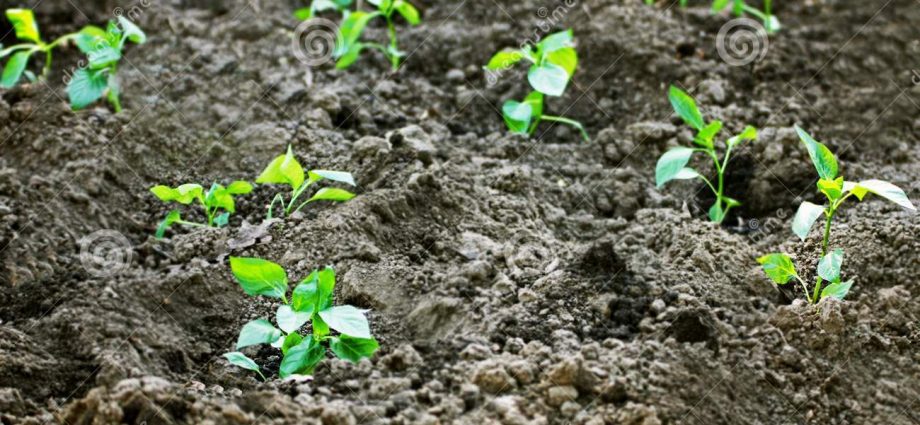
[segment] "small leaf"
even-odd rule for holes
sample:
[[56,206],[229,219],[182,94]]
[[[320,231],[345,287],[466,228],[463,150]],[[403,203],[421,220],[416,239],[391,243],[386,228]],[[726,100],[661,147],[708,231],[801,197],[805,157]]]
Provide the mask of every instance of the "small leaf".
[[318,273],[314,271],[309,277],[296,286],[292,294],[292,307],[295,311],[307,313],[311,314],[316,311],[319,300],[318,277]]
[[336,57],[340,57],[350,50],[351,46],[358,41],[363,31],[371,19],[381,15],[379,12],[368,13],[361,11],[355,11],[348,15],[343,21],[339,30],[339,38],[336,50]]
[[525,57],[523,53],[519,50],[506,49],[498,52],[492,57],[486,67],[486,69],[494,71],[497,70],[503,70],[511,68]]
[[841,266],[843,261],[843,250],[838,248],[830,252],[821,259],[818,265],[818,273],[820,277],[830,282],[839,282]]
[[328,308],[332,305],[332,300],[336,283],[336,276],[333,268],[327,266],[317,272],[317,287],[318,291],[317,310],[324,310]]
[[551,34],[541,40],[538,44],[540,51],[544,53],[544,55],[561,49],[574,47],[574,35],[572,29],[566,30]]
[[162,239],[165,235],[166,230],[171,227],[171,225],[181,220],[181,216],[179,210],[171,210],[166,216],[160,223],[157,228],[155,235],[156,239]]
[[848,293],[851,288],[853,284],[853,280],[848,281],[840,283],[833,283],[827,286],[822,290],[821,297],[822,299],[826,297],[832,297],[842,301]]
[[562,48],[546,54],[545,61],[546,62],[557,65],[565,70],[569,78],[573,77],[578,63],[577,51],[573,48]]
[[731,1],[732,0],[715,0],[712,5],[712,12],[715,13],[719,12],[723,10],[728,6]]
[[305,312],[295,311],[288,305],[282,305],[277,309],[276,320],[280,329],[286,333],[291,333],[298,330],[309,321],[312,315],[312,312]]
[[509,129],[514,133],[528,135],[534,129],[542,114],[543,94],[539,92],[535,91],[529,94],[522,103],[512,100],[506,101],[503,107],[503,117]]
[[236,195],[248,194],[253,190],[253,186],[249,182],[243,181],[233,181],[226,189],[229,194]]
[[354,198],[355,194],[342,189],[334,188],[322,188],[313,195],[309,200],[309,202],[323,200],[340,202],[344,202]]
[[122,32],[122,37],[136,44],[143,44],[146,40],[146,34],[135,24],[123,16],[118,16],[117,19]]
[[295,332],[296,333],[291,333],[284,338],[280,348],[283,354],[287,354],[290,348],[298,345],[303,342],[303,338],[300,334]]
[[9,21],[13,24],[17,38],[21,40],[31,41],[37,44],[42,44],[38,28],[32,9],[7,9],[6,14]]
[[726,210],[723,210],[721,202],[717,200],[711,207],[708,212],[708,215],[711,221],[715,223],[721,223],[724,219],[726,214]]
[[842,196],[843,191],[843,187],[844,181],[842,177],[839,177],[835,180],[830,180],[820,179],[817,184],[819,191],[825,195],[832,202],[838,199]]
[[354,178],[352,174],[347,172],[332,171],[326,170],[312,170],[308,173],[311,180],[315,182],[324,179],[348,184],[352,186],[356,186]]
[[258,319],[249,322],[243,327],[239,335],[236,346],[238,350],[248,346],[264,344],[270,344],[278,340],[282,336],[281,332],[277,329],[268,321],[264,319]]
[[107,46],[93,51],[87,54],[90,69],[95,70],[106,68],[118,62],[121,58],[121,52],[117,48]]
[[757,261],[761,264],[764,271],[775,283],[782,285],[787,283],[798,276],[791,258],[787,255],[782,253],[774,253],[761,257]]
[[695,143],[703,147],[711,150],[714,146],[713,138],[722,130],[723,125],[721,121],[717,120],[712,122],[701,130],[700,130],[694,140]]
[[252,295],[262,295],[274,298],[283,299],[287,288],[287,275],[283,268],[278,264],[258,258],[230,257],[230,263],[231,269],[238,282],[247,294]]
[[414,6],[408,2],[404,0],[396,0],[393,4],[393,8],[401,15],[403,16],[410,25],[418,25],[421,21],[420,15],[418,10]]
[[569,80],[569,75],[566,69],[552,63],[545,63],[540,66],[532,65],[528,74],[528,80],[534,89],[546,95],[553,96],[561,96],[564,92]]
[[663,154],[656,164],[656,184],[659,189],[669,181],[675,179],[684,169],[690,158],[694,152],[694,149],[683,147],[675,147]]
[[362,42],[355,42],[349,45],[347,50],[340,56],[336,63],[336,69],[346,69],[358,60],[361,52],[365,46]]
[[673,178],[673,180],[686,180],[696,178],[701,176],[697,171],[693,169],[688,167],[683,167]]
[[2,78],[0,78],[0,87],[6,88],[10,88],[16,85],[20,79],[28,64],[31,53],[29,50],[17,52],[11,56],[9,60],[3,69]]
[[916,208],[908,198],[904,191],[895,185],[885,181],[873,179],[860,182],[853,187],[849,188],[859,200],[863,200],[867,193],[872,193],[882,197],[904,208],[911,210],[916,210]]
[[330,338],[330,348],[336,356],[342,359],[357,363],[363,358],[370,358],[379,347],[379,345],[375,339],[371,338],[354,338],[346,335]]
[[257,372],[261,374],[260,369],[256,363],[251,359],[242,353],[238,352],[231,352],[223,354],[223,355],[230,363],[236,366],[241,367],[245,369]]
[[76,110],[82,109],[94,103],[103,97],[108,87],[108,70],[106,69],[95,71],[80,68],[75,72],[67,87],[67,91],[72,108]]
[[806,239],[811,229],[815,222],[821,215],[825,213],[825,209],[818,205],[805,201],[800,206],[794,218],[792,225],[793,232],[803,241]]
[[303,184],[305,177],[304,170],[294,156],[291,146],[289,144],[286,154],[275,158],[263,171],[256,180],[256,183],[263,184],[289,184],[293,190],[297,190]]
[[366,310],[361,310],[349,305],[337,306],[318,312],[319,316],[333,329],[343,334],[359,338],[371,338],[369,323],[365,315]]
[[737,145],[746,141],[751,141],[756,140],[758,136],[756,128],[751,126],[747,126],[739,135],[729,138],[726,143],[728,147],[734,148]]
[[85,54],[89,54],[99,49],[110,46],[110,45],[106,37],[106,32],[101,28],[90,25],[83,28],[78,34],[75,40],[77,47]]
[[829,180],[833,180],[837,177],[838,171],[838,164],[836,159],[832,152],[823,144],[816,141],[813,137],[800,127],[795,126],[795,129],[802,142],[806,145],[807,150],[821,179]]
[[308,375],[312,374],[315,367],[325,356],[325,349],[313,337],[303,339],[301,343],[289,348],[282,361],[279,370],[279,375],[283,379],[295,374]]
[[312,7],[306,7],[298,9],[294,12],[294,17],[300,20],[307,20],[312,19],[314,11]]
[[672,85],[669,90],[669,100],[676,113],[690,126],[699,131],[703,129],[704,124],[702,116],[697,107],[696,103],[692,97],[682,90]]

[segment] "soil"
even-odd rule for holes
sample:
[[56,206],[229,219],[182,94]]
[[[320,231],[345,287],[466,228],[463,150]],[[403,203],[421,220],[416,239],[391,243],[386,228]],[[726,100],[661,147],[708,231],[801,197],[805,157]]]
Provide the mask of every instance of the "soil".
[[[174,0],[126,5],[150,36],[145,46],[131,47],[120,70],[125,110],[118,115],[103,106],[70,113],[61,79],[79,56],[63,50],[48,81],[0,91],[0,423],[7,424],[262,424],[481,424],[920,424],[920,285],[920,217],[878,200],[850,204],[835,224],[831,245],[845,249],[844,277],[857,280],[847,301],[808,306],[793,286],[778,288],[766,279],[754,259],[781,249],[793,255],[808,280],[813,274],[819,238],[802,243],[790,231],[792,215],[801,200],[819,201],[814,170],[791,126],[800,123],[836,152],[848,179],[880,178],[892,181],[920,200],[920,87],[913,82],[920,65],[920,8],[915,0],[809,0],[775,5],[784,28],[771,38],[763,60],[731,67],[717,53],[717,34],[731,17],[710,14],[704,1],[684,9],[634,0],[418,2],[425,22],[411,29],[400,24],[401,44],[411,54],[401,71],[390,75],[385,59],[371,54],[347,71],[301,65],[291,50],[295,2]],[[246,350],[270,376],[267,383],[223,360],[244,322],[271,314],[270,302],[245,296],[229,273],[228,256],[259,256],[282,264],[295,280],[319,265],[334,264],[339,274],[337,301],[366,308],[381,349],[374,359],[355,364],[328,358],[310,379],[277,380],[278,354],[269,348]],[[263,185],[241,199],[228,228],[197,231],[178,227],[160,241],[152,233],[168,209],[147,191],[152,185],[254,179],[259,171],[290,144],[309,168],[350,171],[358,178],[358,197],[342,205],[317,205],[290,219],[264,222],[264,210],[277,188]],[[489,85],[480,67],[500,47],[516,45],[545,25],[575,28],[581,67],[565,97],[549,100],[547,110],[583,121],[594,139],[586,144],[569,128],[543,125],[533,139],[508,134],[498,112],[504,99],[525,95],[524,69],[510,71]],[[664,92],[674,82],[695,95],[705,115],[738,132],[748,123],[760,129],[760,140],[741,149],[731,165],[728,194],[744,202],[722,226],[707,222],[705,186],[685,181],[655,189],[653,164],[668,147],[689,143],[690,132],[672,113]],[[35,9],[44,34],[60,34],[111,18],[117,3],[45,0]]]

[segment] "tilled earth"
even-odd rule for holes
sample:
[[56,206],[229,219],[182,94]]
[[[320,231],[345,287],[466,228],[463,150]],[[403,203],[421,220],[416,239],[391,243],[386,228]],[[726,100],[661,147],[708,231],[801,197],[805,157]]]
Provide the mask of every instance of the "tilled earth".
[[[147,45],[132,47],[121,66],[125,111],[116,115],[103,107],[70,113],[61,80],[79,57],[73,49],[60,55],[50,80],[0,93],[0,424],[93,424],[127,423],[520,424],[920,424],[920,286],[920,217],[878,200],[852,204],[835,224],[831,244],[846,249],[844,275],[857,281],[847,301],[806,306],[796,288],[775,288],[754,261],[766,252],[789,251],[810,280],[819,248],[816,235],[801,244],[789,229],[793,214],[801,200],[818,201],[815,173],[791,126],[801,124],[836,151],[847,179],[886,178],[920,200],[920,4],[913,0],[807,0],[776,5],[785,28],[770,39],[762,60],[735,67],[719,55],[717,33],[732,18],[710,14],[704,1],[682,10],[665,2],[649,8],[640,0],[419,2],[424,24],[400,28],[402,46],[411,54],[401,71],[391,75],[383,58],[370,54],[349,71],[304,67],[291,52],[296,2],[183,0],[126,4],[45,0],[35,9],[44,34],[59,34],[111,19],[117,7],[130,12],[150,34]],[[229,274],[228,256],[259,256],[282,264],[295,280],[319,265],[334,264],[339,274],[337,301],[366,308],[382,349],[374,359],[356,365],[328,358],[310,379],[279,381],[276,373],[280,355],[270,349],[246,351],[270,374],[268,383],[224,361],[243,323],[272,313],[270,303],[244,295]],[[306,167],[350,171],[358,178],[358,197],[342,205],[319,205],[285,221],[262,222],[275,187],[261,186],[241,200],[228,228],[199,231],[177,228],[160,241],[151,235],[168,208],[147,192],[154,184],[250,180],[290,144]],[[549,100],[548,111],[584,121],[594,139],[585,144],[568,128],[543,125],[532,140],[506,133],[498,111],[503,100],[526,94],[522,68],[488,82],[480,67],[499,49],[566,26],[575,28],[582,65],[565,97]],[[742,149],[730,165],[728,195],[745,202],[721,227],[706,221],[706,186],[686,181],[655,189],[654,162],[668,147],[689,143],[692,134],[672,113],[665,94],[668,84],[678,84],[694,94],[708,119],[720,119],[735,133],[749,123],[761,129],[759,140]]]

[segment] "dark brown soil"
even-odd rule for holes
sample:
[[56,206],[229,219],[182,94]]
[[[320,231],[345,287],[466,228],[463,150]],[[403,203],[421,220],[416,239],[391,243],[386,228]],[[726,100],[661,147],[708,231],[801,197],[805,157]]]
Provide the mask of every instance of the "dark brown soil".
[[[769,283],[754,260],[764,253],[785,249],[810,278],[818,248],[816,237],[803,244],[790,231],[792,215],[801,200],[816,200],[815,173],[791,126],[802,124],[836,152],[849,179],[886,178],[920,200],[920,88],[913,81],[920,66],[920,3],[914,0],[783,1],[775,7],[785,29],[771,38],[763,60],[731,67],[717,53],[717,34],[731,17],[711,14],[703,1],[683,10],[664,3],[648,8],[641,0],[419,2],[425,23],[401,30],[401,44],[412,54],[400,72],[388,75],[384,58],[368,55],[349,71],[304,67],[290,50],[296,2],[176,0],[135,4],[150,41],[130,50],[121,69],[125,110],[117,115],[103,107],[70,113],[61,79],[79,57],[74,51],[62,52],[49,81],[0,92],[0,424],[220,423],[519,424],[920,424],[920,285],[920,217],[878,200],[852,204],[835,225],[832,246],[845,248],[844,275],[857,280],[847,302],[827,302],[815,309]],[[221,354],[231,350],[242,323],[271,313],[270,303],[245,296],[229,275],[228,256],[259,256],[280,263],[297,279],[319,265],[334,264],[340,277],[337,300],[367,308],[382,349],[374,359],[355,365],[329,358],[310,380],[277,381],[278,354],[269,349],[248,351],[272,376],[268,383],[226,363]],[[250,179],[290,143],[306,167],[352,171],[358,180],[358,197],[342,205],[316,205],[302,216],[263,224],[273,187],[261,187],[242,199],[228,229],[198,231],[177,228],[160,242],[152,234],[167,209],[147,191],[153,185]],[[509,72],[491,86],[480,68],[499,47],[516,45],[542,27],[557,9],[564,11],[554,28],[574,27],[582,63],[568,94],[547,104],[550,111],[584,121],[595,140],[585,144],[568,128],[544,125],[532,140],[507,134],[498,111],[503,100],[525,94],[524,70]],[[672,113],[665,94],[668,84],[681,84],[698,99],[707,118],[720,118],[733,132],[750,123],[761,130],[759,141],[741,150],[732,164],[728,194],[745,202],[722,227],[707,222],[705,186],[683,181],[655,190],[654,163],[667,148],[688,142],[690,133]],[[44,34],[59,34],[110,19],[117,2],[44,1],[35,9]],[[109,252],[121,267],[95,268],[93,254]]]

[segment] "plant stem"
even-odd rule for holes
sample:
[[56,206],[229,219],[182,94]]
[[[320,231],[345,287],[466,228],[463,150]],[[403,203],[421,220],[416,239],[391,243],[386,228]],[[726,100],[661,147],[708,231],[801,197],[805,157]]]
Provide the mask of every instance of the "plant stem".
[[395,72],[399,70],[400,60],[400,55],[398,47],[397,33],[395,25],[391,17],[392,10],[385,15],[387,23],[390,42],[390,51],[387,55],[391,61],[392,71]]
[[[828,212],[826,214],[826,220],[822,244],[821,255],[819,261],[827,255],[829,243],[831,225],[836,209],[839,204],[837,202],[833,202],[829,208]],[[811,299],[813,304],[817,302],[823,282],[823,280],[819,274],[816,278],[815,288]]]
[[544,115],[540,118],[547,121],[563,123],[574,127],[579,130],[583,138],[586,142],[590,142],[590,137],[585,129],[582,124],[577,121],[570,119],[562,117],[548,115]]
[[796,275],[795,277],[802,286],[805,295],[808,302],[810,303],[814,303],[813,299],[815,298],[813,297],[809,297],[808,290],[806,283],[801,278]]

